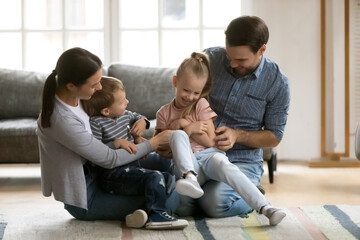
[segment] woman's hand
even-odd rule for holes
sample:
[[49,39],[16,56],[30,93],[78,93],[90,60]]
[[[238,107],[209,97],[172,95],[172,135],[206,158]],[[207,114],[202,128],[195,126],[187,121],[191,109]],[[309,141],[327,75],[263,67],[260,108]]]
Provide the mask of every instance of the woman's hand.
[[170,147],[166,148],[163,148],[165,149],[159,148],[158,149],[156,152],[163,157],[168,158],[172,158],[172,152],[170,148]]
[[118,148],[122,148],[128,151],[128,152],[132,154],[136,154],[137,150],[137,148],[136,144],[133,143],[124,139],[115,139],[114,142],[115,147]]
[[170,143],[170,137],[173,132],[172,130],[165,130],[161,132],[160,132],[149,140],[150,143],[153,151],[156,151],[160,149],[165,149],[170,148],[169,141]]
[[143,137],[134,137],[134,142],[135,144],[139,144],[146,141],[148,140]]
[[[135,137],[134,139],[134,143],[137,144],[139,144],[146,141],[148,140],[143,137]],[[146,159],[148,155],[146,155],[141,158],[142,159]]]

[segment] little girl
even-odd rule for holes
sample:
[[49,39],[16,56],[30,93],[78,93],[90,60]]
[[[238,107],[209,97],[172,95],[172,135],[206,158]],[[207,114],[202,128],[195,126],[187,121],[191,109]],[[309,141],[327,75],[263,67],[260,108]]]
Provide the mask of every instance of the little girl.
[[[189,136],[190,142],[186,138],[170,139],[170,146],[171,144],[176,176],[180,178],[176,183],[176,189],[178,193],[184,195],[194,198],[198,198],[202,196],[203,192],[200,186],[209,180],[213,180],[226,183],[232,187],[246,202],[250,207],[263,214],[269,219],[270,225],[277,225],[286,215],[285,211],[273,207],[261,193],[258,189],[237,166],[230,162],[223,151],[215,148],[215,133],[213,121],[218,115],[209,107],[208,98],[212,81],[209,69],[209,61],[206,55],[193,52],[190,57],[184,60],[179,67],[176,74],[173,78],[173,85],[176,89],[176,95],[173,101],[161,107],[157,113],[156,133],[169,129],[176,130],[180,129]],[[175,143],[178,146],[188,146],[186,150],[178,147],[172,147]],[[179,139],[184,142],[179,144]]]

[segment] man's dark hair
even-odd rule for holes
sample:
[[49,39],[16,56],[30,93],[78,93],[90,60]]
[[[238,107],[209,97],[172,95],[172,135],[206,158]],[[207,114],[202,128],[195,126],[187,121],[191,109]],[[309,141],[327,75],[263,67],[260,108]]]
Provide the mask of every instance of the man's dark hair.
[[249,46],[252,52],[255,53],[259,50],[262,45],[267,43],[269,38],[269,33],[268,28],[264,21],[260,18],[255,16],[241,16],[231,21],[227,28],[225,32],[226,38],[226,42],[230,47],[239,46]]

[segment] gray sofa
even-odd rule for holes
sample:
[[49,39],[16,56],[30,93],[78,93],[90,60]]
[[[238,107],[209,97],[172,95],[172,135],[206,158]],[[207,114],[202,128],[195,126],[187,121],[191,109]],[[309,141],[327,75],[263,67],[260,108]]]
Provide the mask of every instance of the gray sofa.
[[[49,73],[43,73],[5,69],[0,69],[0,163],[39,163],[39,158],[37,136],[35,135],[36,121],[41,108],[41,98],[43,85]],[[150,137],[153,133],[155,123],[156,111],[163,105],[170,101],[174,96],[175,91],[172,85],[172,77],[175,73],[175,69],[167,68],[143,67],[114,63],[109,66],[104,68],[104,75],[115,77],[122,80],[126,88],[127,96],[129,102],[128,109],[145,115],[151,122],[151,129],[146,132],[146,137]]]
[[[39,163],[39,158],[37,136],[35,135],[36,121],[41,108],[41,98],[43,85],[49,73],[44,73],[5,69],[0,69],[0,163]],[[145,137],[149,138],[153,135],[154,131],[156,112],[160,107],[173,99],[175,91],[172,85],[172,77],[177,69],[168,68],[144,67],[115,63],[104,68],[104,75],[115,77],[123,81],[129,102],[128,107],[129,110],[140,113],[147,117],[151,122],[151,128],[146,132]],[[273,173],[276,169],[276,152],[272,149],[264,149],[264,160],[268,161],[269,175],[270,182],[273,183]]]

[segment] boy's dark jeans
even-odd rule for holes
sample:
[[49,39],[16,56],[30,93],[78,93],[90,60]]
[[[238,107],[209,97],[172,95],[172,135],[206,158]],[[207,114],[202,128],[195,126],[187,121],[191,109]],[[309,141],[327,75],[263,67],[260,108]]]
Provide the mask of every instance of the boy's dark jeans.
[[170,193],[173,191],[175,183],[175,177],[171,174],[167,172],[160,172],[160,171],[142,168],[137,166],[128,165],[126,166],[119,167],[112,169],[102,169],[99,183],[104,190],[112,194],[133,196],[134,195],[145,195],[146,209],[148,213],[152,210],[166,211],[165,203],[168,198]]

